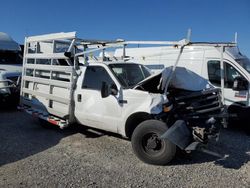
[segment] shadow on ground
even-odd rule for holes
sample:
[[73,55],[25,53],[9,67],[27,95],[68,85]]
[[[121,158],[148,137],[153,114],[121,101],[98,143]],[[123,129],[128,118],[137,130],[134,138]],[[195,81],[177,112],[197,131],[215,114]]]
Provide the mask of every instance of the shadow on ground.
[[76,126],[72,127],[62,130],[52,125],[49,127],[44,128],[44,124],[42,124],[28,114],[11,109],[9,109],[4,111],[0,111],[0,166],[20,160],[32,155],[36,154],[50,148],[58,144],[62,138],[64,138],[73,134],[80,133],[84,134],[88,138],[94,138],[99,137],[103,135],[92,131],[88,131],[85,127],[81,126]]
[[189,164],[193,164],[209,162],[213,162],[217,165],[219,165],[225,168],[239,169],[250,160],[250,136],[246,134],[246,132],[241,128],[237,128],[233,127],[235,128],[222,129],[221,132],[219,141],[217,142],[214,141],[209,144],[207,149],[225,157],[220,158],[200,151],[195,151],[190,154],[185,154],[180,152],[172,162],[171,165]]
[[[78,133],[82,134],[87,138],[96,138],[106,134],[116,137],[121,137],[118,135],[102,131],[98,131],[86,128],[86,127],[78,125],[62,130],[56,127],[50,126],[45,128],[35,119],[23,112],[9,109],[10,110],[0,111],[0,166],[20,160],[48,149],[58,144],[62,138]],[[191,154],[184,154],[180,152],[176,157],[169,165],[193,164],[209,162],[213,162],[217,165],[223,166],[225,168],[238,169],[250,160],[250,136],[240,129],[222,129],[219,142],[213,142],[208,147],[209,150],[216,152],[224,156],[224,158],[220,158],[201,152],[196,151]]]

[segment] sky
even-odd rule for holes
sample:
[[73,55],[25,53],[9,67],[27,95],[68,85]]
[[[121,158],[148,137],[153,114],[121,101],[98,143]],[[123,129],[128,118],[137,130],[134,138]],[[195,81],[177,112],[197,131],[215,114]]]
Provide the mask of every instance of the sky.
[[1,1],[0,12],[0,31],[8,33],[15,40],[22,44],[25,36],[44,34],[48,33],[77,31],[78,37],[88,39],[114,39],[121,38],[127,40],[179,40],[185,37],[189,28],[192,28],[192,41],[209,41],[232,42],[234,39],[234,33],[238,32],[238,41],[239,47],[242,53],[250,57],[250,0],[152,0],[10,0],[6,1]]

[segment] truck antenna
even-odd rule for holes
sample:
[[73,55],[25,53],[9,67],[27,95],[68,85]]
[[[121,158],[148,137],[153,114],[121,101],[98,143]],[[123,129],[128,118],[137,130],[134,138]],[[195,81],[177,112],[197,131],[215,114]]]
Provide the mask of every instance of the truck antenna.
[[191,36],[192,32],[191,28],[189,28],[187,34],[187,38],[186,38],[189,43],[191,40]]
[[238,41],[238,34],[239,33],[235,32],[234,43],[236,43],[237,45]]

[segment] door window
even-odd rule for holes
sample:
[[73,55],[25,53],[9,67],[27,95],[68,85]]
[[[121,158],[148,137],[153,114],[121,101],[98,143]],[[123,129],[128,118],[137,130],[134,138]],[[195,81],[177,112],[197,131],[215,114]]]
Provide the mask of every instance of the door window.
[[[209,81],[214,85],[220,87],[221,85],[221,78],[220,65],[220,61],[212,60],[210,61],[208,61],[208,73]],[[225,62],[224,63],[224,78],[225,88],[233,88],[233,83],[235,78],[238,77],[243,78],[241,79],[246,80],[233,66]]]
[[106,82],[109,86],[110,85],[114,84],[114,82],[111,78],[107,71],[103,67],[99,66],[88,66],[86,69],[86,70],[83,83],[82,86],[82,88],[89,89],[97,90],[101,90],[102,84],[102,82]]
[[220,87],[221,85],[221,78],[220,65],[220,61],[216,61],[210,60],[212,61],[208,61],[208,77],[210,82],[215,86]]

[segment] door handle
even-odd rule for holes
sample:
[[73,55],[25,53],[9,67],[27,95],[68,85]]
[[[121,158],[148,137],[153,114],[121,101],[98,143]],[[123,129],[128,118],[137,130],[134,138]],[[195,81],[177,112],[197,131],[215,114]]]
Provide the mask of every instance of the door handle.
[[121,104],[127,104],[129,102],[126,100],[119,100],[118,102]]
[[83,95],[79,94],[77,96],[77,101],[80,102],[82,101],[82,96]]

